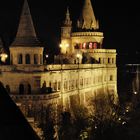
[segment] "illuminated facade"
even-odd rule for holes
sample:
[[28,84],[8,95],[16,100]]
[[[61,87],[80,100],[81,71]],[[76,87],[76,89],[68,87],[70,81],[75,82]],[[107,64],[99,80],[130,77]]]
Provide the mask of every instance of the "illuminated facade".
[[61,26],[61,54],[55,57],[55,65],[45,65],[43,62],[43,47],[41,43],[37,39],[32,20],[27,0],[25,0],[22,12],[18,29],[16,37],[14,41],[9,48],[10,52],[10,65],[0,66],[0,80],[4,85],[15,101],[22,104],[28,101],[28,105],[42,102],[44,105],[51,104],[55,105],[60,104],[66,108],[71,108],[76,100],[80,104],[87,104],[90,98],[94,98],[97,94],[103,93],[108,94],[108,93],[113,94],[117,99],[117,78],[116,55],[116,50],[110,49],[102,49],[103,37],[103,33],[98,31],[99,27],[99,23],[95,18],[94,14],[90,0],[85,0],[85,4],[82,13],[81,17],[77,20],[77,29],[73,31],[69,10],[67,8],[66,19],[62,28]]

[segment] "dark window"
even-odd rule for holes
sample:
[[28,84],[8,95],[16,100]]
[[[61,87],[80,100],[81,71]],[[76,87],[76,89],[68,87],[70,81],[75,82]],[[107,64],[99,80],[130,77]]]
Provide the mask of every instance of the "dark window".
[[26,85],[28,86],[28,94],[31,94],[31,85],[30,84]]
[[113,75],[110,75],[110,81],[113,81]]
[[30,55],[28,54],[26,54],[26,64],[30,64]]
[[24,86],[25,85],[21,84],[19,86],[19,94],[22,95],[24,94]]
[[43,61],[41,53],[40,56],[40,64],[43,64]]
[[110,58],[108,58],[108,63],[110,63]]
[[22,54],[19,54],[18,59],[18,64],[22,64]]
[[38,55],[36,54],[34,54],[34,64],[38,64]]

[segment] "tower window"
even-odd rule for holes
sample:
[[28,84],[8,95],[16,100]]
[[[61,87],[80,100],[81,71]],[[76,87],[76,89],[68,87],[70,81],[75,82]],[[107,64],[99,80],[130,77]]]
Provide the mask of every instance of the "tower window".
[[108,65],[110,62],[110,58],[108,58]]
[[23,61],[22,54],[19,54],[18,59],[18,64],[22,64],[22,59]]
[[116,59],[112,58],[112,63],[115,64],[115,60]]
[[34,64],[38,64],[38,55],[36,54],[34,54]]
[[40,54],[40,64],[43,64],[42,54]]
[[110,81],[113,81],[113,75],[110,75]]
[[30,64],[30,55],[28,54],[26,54],[26,64]]

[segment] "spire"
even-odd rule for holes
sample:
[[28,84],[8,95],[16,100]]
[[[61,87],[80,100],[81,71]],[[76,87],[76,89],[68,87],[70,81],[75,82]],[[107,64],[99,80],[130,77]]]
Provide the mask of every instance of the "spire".
[[98,24],[95,17],[91,2],[90,0],[85,0],[85,2],[83,8],[82,14],[80,19],[78,20],[77,24],[78,28],[87,29],[98,29],[98,27],[99,29]]
[[40,43],[39,42],[37,39],[33,23],[32,18],[30,12],[29,6],[27,0],[24,0],[24,2],[21,15],[20,18],[18,29],[15,41],[13,42],[12,46],[36,46]]
[[71,26],[72,22],[70,18],[70,15],[69,8],[67,8],[66,17],[64,23],[65,26]]

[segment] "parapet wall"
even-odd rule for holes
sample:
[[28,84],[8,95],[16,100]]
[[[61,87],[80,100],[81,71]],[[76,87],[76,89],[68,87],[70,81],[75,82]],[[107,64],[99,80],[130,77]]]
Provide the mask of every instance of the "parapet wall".
[[101,32],[76,32],[72,33],[73,38],[74,37],[79,36],[98,36],[103,37],[103,33]]

